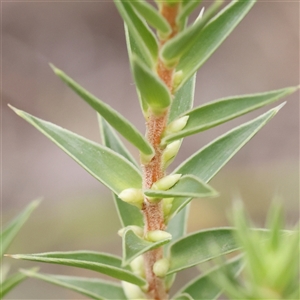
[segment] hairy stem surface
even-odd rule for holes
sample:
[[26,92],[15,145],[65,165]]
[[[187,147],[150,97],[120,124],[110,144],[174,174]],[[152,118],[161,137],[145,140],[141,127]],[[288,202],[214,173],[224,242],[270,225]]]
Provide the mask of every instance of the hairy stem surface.
[[[143,185],[145,189],[149,189],[156,181],[164,177],[165,175],[162,164],[162,156],[163,150],[160,145],[162,135],[167,123],[168,113],[168,109],[164,113],[158,116],[150,112],[149,118],[147,119],[146,126],[147,129],[146,136],[148,140],[154,148],[155,154],[151,161],[143,166]],[[144,256],[144,261],[146,277],[149,286],[148,291],[148,295],[149,299],[162,300],[168,299],[168,295],[165,288],[163,279],[156,276],[153,271],[153,266],[159,259],[163,258],[163,248],[159,248],[148,252]],[[144,230],[144,234],[146,235],[148,231],[159,230],[165,230],[166,226],[164,222],[163,210],[161,201],[151,203],[147,197],[145,197],[142,211],[143,211],[145,225]],[[178,4],[170,6],[163,3],[160,8],[160,12],[171,25],[172,31],[169,37],[165,40],[160,42],[160,47],[169,39],[173,37],[177,33],[176,18],[178,11]],[[173,86],[173,77],[174,69],[167,68],[159,58],[157,65],[157,74],[167,86],[171,93]]]

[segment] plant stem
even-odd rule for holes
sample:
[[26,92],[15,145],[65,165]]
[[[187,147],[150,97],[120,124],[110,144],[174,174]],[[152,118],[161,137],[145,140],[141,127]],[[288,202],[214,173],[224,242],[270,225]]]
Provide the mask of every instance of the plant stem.
[[[160,145],[162,135],[167,123],[168,113],[168,109],[161,115],[157,116],[151,112],[147,120],[146,125],[147,130],[146,135],[147,139],[153,147],[155,154],[152,160],[147,164],[143,166],[143,185],[144,189],[150,189],[153,184],[154,183],[165,176],[161,161],[163,150]],[[147,295],[149,299],[162,300],[169,299],[164,284],[164,279],[157,277],[153,272],[153,267],[154,263],[163,257],[163,247],[147,252],[144,256],[144,260],[146,279],[149,285]],[[146,235],[148,231],[159,230],[165,230],[166,226],[164,222],[164,218],[162,206],[162,201],[151,203],[147,197],[145,197],[142,210],[143,212],[145,225],[144,230],[144,234]],[[177,32],[176,17],[178,13],[179,3],[171,6],[163,3],[160,8],[160,12],[170,24],[172,31],[169,37],[165,40],[159,42],[161,47],[166,41],[174,36]],[[157,69],[157,74],[167,86],[172,94],[174,69],[167,68],[162,61],[158,58]]]

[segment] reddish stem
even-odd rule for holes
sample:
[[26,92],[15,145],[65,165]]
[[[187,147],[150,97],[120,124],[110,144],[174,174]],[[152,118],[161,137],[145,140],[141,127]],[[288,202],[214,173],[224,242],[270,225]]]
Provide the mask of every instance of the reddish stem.
[[[152,113],[151,112],[146,124],[147,130],[146,137],[153,147],[155,154],[152,160],[147,164],[143,166],[143,185],[144,189],[148,189],[158,180],[164,177],[165,173],[162,167],[162,163],[161,159],[163,150],[160,145],[162,135],[167,123],[168,111],[158,116]],[[159,259],[163,258],[163,248],[159,248],[145,253],[144,256],[144,260],[146,279],[149,285],[147,295],[149,299],[160,300],[165,300],[169,298],[165,288],[163,279],[156,276],[153,272],[153,266]],[[165,230],[164,218],[162,206],[162,202],[151,203],[145,196],[142,212],[143,211],[145,225],[144,232],[146,235],[148,231],[159,230]],[[160,42],[160,46],[177,33],[176,17],[178,13],[179,4],[172,5],[162,4],[160,12],[170,24],[172,31],[169,37],[165,40]],[[172,93],[172,85],[174,69],[170,69],[165,66],[163,62],[159,58],[157,65],[157,73]]]

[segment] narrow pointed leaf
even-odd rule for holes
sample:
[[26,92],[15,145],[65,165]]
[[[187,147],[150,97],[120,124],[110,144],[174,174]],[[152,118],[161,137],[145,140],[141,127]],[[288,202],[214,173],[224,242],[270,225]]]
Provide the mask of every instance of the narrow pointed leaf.
[[171,101],[171,96],[167,86],[163,83],[159,77],[155,75],[153,71],[151,70],[145,65],[136,57],[132,59],[133,63],[133,72],[137,86],[141,94],[142,99],[144,99],[154,112],[161,113],[170,105]]
[[113,0],[119,12],[126,24],[134,40],[137,47],[138,47],[139,51],[143,56],[145,61],[149,67],[152,67],[157,58],[158,54],[158,44],[156,39],[154,35],[147,25],[135,12],[129,3],[126,1]]
[[169,242],[170,242],[171,238],[167,238],[159,241],[157,242],[153,242],[147,241],[139,237],[130,229],[127,229],[123,236],[123,266],[124,266],[128,265],[131,261],[144,253],[162,246],[163,245]]
[[[171,274],[187,268],[191,267],[209,260],[216,257],[221,256],[234,251],[239,250],[235,240],[234,235],[234,229],[230,228],[220,228],[214,229],[204,230],[191,234],[177,241],[170,246],[170,251],[169,255],[170,259],[170,268],[168,274]],[[210,251],[213,249],[215,251]]]
[[36,208],[39,204],[41,200],[36,200],[32,202],[23,210],[23,211],[2,230],[1,229],[0,241],[1,239],[0,255],[0,259],[1,261],[3,255],[6,251],[17,234],[24,224],[28,219],[31,214]]
[[244,1],[233,1],[228,5],[204,27],[192,48],[182,56],[176,68],[178,70],[182,70],[184,78],[181,84],[182,84],[192,76],[204,63],[221,44],[251,9],[256,0],[246,0]]
[[[235,128],[216,139],[208,145],[201,149],[185,161],[172,172],[175,174],[191,174],[205,182],[209,182],[228,161],[252,138],[279,110],[283,106],[279,104],[279,106],[258,117],[253,120]],[[180,197],[174,199],[170,213],[170,216],[174,216],[190,202],[193,199],[189,197]]]
[[[143,55],[137,45],[136,41],[135,41],[133,36],[130,32],[126,23],[124,23],[125,35],[127,48],[129,59],[131,70],[132,74],[133,72],[133,58],[136,57],[137,57],[147,65],[147,61],[144,59]],[[148,109],[148,105],[146,101],[142,98],[140,93],[138,89],[137,88],[137,92],[141,108],[144,115],[147,113]]]
[[[114,151],[118,153],[126,158],[131,162],[137,166],[136,162],[131,155],[127,150],[124,145],[110,126],[104,121],[102,117],[98,117],[103,144]],[[125,202],[118,198],[117,194],[113,194],[114,199],[117,210],[122,226],[125,227],[131,225],[143,226],[143,218],[140,210],[136,207]]]
[[169,24],[155,8],[144,0],[141,0],[137,1],[133,1],[129,2],[144,19],[153,27],[166,35],[170,34],[171,32],[171,28]]
[[73,252],[53,252],[34,254],[22,254],[10,255],[10,257],[17,259],[27,260],[39,262],[57,264],[81,268],[91,270],[125,281],[135,284],[140,286],[146,283],[144,279],[135,275],[128,269],[121,267],[122,262],[121,258],[108,254],[101,253],[97,252],[87,251],[75,251]]
[[123,201],[115,194],[113,194],[114,200],[116,204],[119,217],[121,222],[121,226],[124,227],[131,225],[142,226],[144,225],[143,218],[141,212],[138,208]]
[[203,0],[196,0],[192,1],[187,1],[183,7],[180,13],[178,14],[176,22],[180,24],[180,23],[184,22],[185,19],[189,17],[189,16],[192,12],[202,1]]
[[139,167],[138,163],[136,161],[120,139],[116,133],[110,125],[98,114],[98,119],[103,145],[120,154],[121,155],[137,167]]
[[151,145],[147,141],[143,135],[125,118],[123,116],[108,105],[100,100],[83,88],[71,78],[62,71],[53,66],[51,66],[56,74],[76,93],[86,102],[102,116],[107,122],[125,138],[136,147],[143,153],[147,155],[153,154],[153,150]]
[[106,281],[96,278],[87,278],[71,276],[63,276],[47,274],[32,272],[25,270],[21,270],[25,275],[29,277],[34,278],[69,289],[84,295],[92,299],[103,300],[109,299],[111,300],[122,299],[126,300],[127,299],[125,295],[121,286],[117,284],[112,282]]
[[205,182],[208,182],[234,155],[240,149],[274,116],[285,103],[283,103],[251,121],[237,127],[218,138],[211,143],[200,150],[181,164],[173,173],[176,174],[190,174],[194,175]]
[[5,280],[1,284],[0,295],[0,299],[3,299],[4,296],[16,286],[22,282],[27,278],[27,276],[19,272],[12,275]]
[[213,300],[218,298],[222,291],[220,287],[214,284],[213,279],[218,272],[222,272],[224,268],[231,273],[235,274],[239,272],[241,268],[241,261],[240,256],[238,259],[234,259],[230,261],[223,265],[218,266],[209,271],[204,274],[202,274],[197,278],[186,284],[183,288],[178,291],[174,297],[174,300],[180,300],[182,294],[186,295],[187,294],[194,299],[201,300]]
[[180,116],[189,116],[187,124],[182,131],[167,136],[163,138],[162,143],[169,143],[173,141],[211,128],[243,115],[256,109],[274,102],[296,91],[299,87],[291,87],[263,93],[248,95],[238,96],[231,98],[221,99],[196,108]]
[[186,29],[181,32],[172,39],[165,43],[161,51],[162,58],[166,64],[172,63],[177,61],[197,43],[200,36],[201,32],[204,27],[211,19],[217,12],[222,3],[222,0],[216,0],[204,15],[202,18]]
[[[186,235],[187,229],[187,222],[189,209],[189,205],[186,205],[183,209],[178,212],[168,223],[167,228],[167,232],[168,232],[173,235],[172,236],[172,241],[175,241]],[[168,248],[170,244],[167,244],[164,248]],[[173,201],[173,202],[177,200],[177,198],[176,197]]]
[[125,189],[130,188],[141,188],[142,182],[141,176],[139,170],[132,164],[119,154],[105,147],[88,140],[76,134],[51,123],[44,121],[18,109],[12,108],[18,115],[34,126],[57,145],[93,176],[105,185],[115,193],[118,194]]
[[193,75],[175,94],[170,109],[168,120],[169,123],[173,121],[186,112],[190,110],[193,106],[195,87],[196,78],[196,74]]
[[144,191],[144,194],[150,197],[164,198],[179,197],[191,197],[195,198],[214,197],[219,194],[211,187],[207,184],[197,178],[196,176],[186,175],[181,177],[179,181],[172,187],[169,189],[164,191],[162,190],[153,190],[149,189]]

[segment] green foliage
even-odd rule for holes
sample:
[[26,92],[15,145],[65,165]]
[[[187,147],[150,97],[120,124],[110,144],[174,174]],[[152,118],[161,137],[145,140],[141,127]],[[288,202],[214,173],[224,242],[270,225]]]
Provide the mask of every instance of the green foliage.
[[287,88],[269,92],[252,95],[237,96],[232,98],[221,99],[201,106],[188,111],[179,117],[188,116],[188,121],[184,129],[178,132],[168,135],[163,138],[163,143],[168,143],[178,139],[184,137],[206,130],[243,115],[261,107],[272,103],[296,91],[298,89],[293,87]]
[[299,230],[291,231],[284,230],[282,208],[276,204],[272,206],[269,212],[267,225],[268,231],[262,232],[249,229],[250,224],[239,202],[233,213],[233,219],[236,229],[234,236],[243,254],[242,260],[244,267],[241,277],[237,277],[227,268],[220,269],[211,279],[214,282],[221,288],[230,299],[299,299],[299,245]]
[[150,67],[152,67],[158,55],[158,44],[156,39],[152,32],[145,22],[141,17],[137,15],[132,6],[128,1],[120,1],[114,0],[114,2],[128,28],[128,30],[134,41],[135,47],[139,50],[135,50],[142,56],[139,58],[143,59],[146,64]]
[[12,108],[19,115],[35,127],[50,139],[93,176],[104,184],[118,195],[123,190],[130,187],[141,188],[141,176],[139,170],[122,156],[107,148],[88,140],[69,131],[53,124],[37,118],[23,111]]
[[70,86],[73,91],[74,91],[85,101],[101,115],[108,123],[122,135],[130,142],[137,147],[140,151],[146,155],[153,155],[153,150],[151,146],[145,139],[139,131],[126,119],[120,114],[107,105],[84,89],[78,84],[63,72],[52,65],[51,66],[55,73],[57,75],[66,83]]
[[171,235],[156,242],[151,242],[146,240],[141,237],[137,236],[129,227],[129,229],[125,231],[122,237],[123,241],[123,266],[125,266],[132,262],[135,259],[146,252],[150,250],[158,248],[167,243],[172,239]]
[[[186,235],[188,204],[195,198],[213,197],[218,194],[208,183],[237,152],[275,116],[284,104],[272,108],[254,119],[232,129],[205,146],[188,158],[167,175],[166,170],[178,153],[183,138],[204,131],[274,102],[296,91],[300,87],[291,87],[263,93],[220,99],[193,109],[196,72],[220,45],[244,17],[254,4],[254,0],[232,1],[219,12],[221,1],[216,1],[203,14],[203,9],[195,22],[187,26],[187,20],[190,14],[202,1],[156,1],[158,9],[143,0],[136,1],[114,0],[115,5],[124,21],[126,40],[130,64],[147,129],[144,137],[130,122],[108,105],[95,97],[60,70],[53,67],[54,72],[76,93],[97,112],[102,141],[102,146],[60,127],[12,107],[16,113],[43,133],[92,175],[112,191],[122,228],[119,232],[123,242],[123,258],[104,253],[85,251],[10,255],[14,258],[76,267],[95,271],[122,281],[122,286],[96,279],[41,274],[33,271],[22,271],[21,275],[35,278],[71,289],[94,299],[165,299],[178,272],[240,250],[244,256],[238,256],[202,274],[180,289],[173,298],[177,300],[216,299],[223,289],[229,297],[248,299],[261,299],[273,296],[289,299],[297,294],[295,279],[298,275],[294,255],[298,241],[294,232],[283,231],[279,210],[274,210],[269,222],[269,230],[251,230],[240,212],[236,213],[236,228],[213,228]],[[136,147],[140,155],[140,167],[118,136],[115,130]],[[236,277],[245,262],[246,285],[239,287]],[[149,26],[157,30],[156,36]],[[276,266],[271,265],[273,261],[277,261]],[[219,282],[211,281],[216,277]]]
[[222,293],[222,288],[214,283],[211,279],[221,272],[225,268],[229,272],[236,275],[241,268],[241,261],[240,257],[238,257],[228,261],[225,265],[218,266],[215,268],[201,275],[185,286],[179,291],[177,293],[174,297],[175,300],[178,300],[185,296],[187,296],[192,299],[203,300],[211,300],[216,299]]
[[143,99],[154,112],[158,114],[164,112],[166,108],[170,106],[171,100],[171,96],[169,91],[164,83],[155,75],[151,69],[147,68],[147,66],[142,63],[137,57],[133,57],[132,60],[133,68],[133,72],[136,84],[141,94]]
[[29,277],[38,279],[75,291],[88,297],[91,299],[103,300],[108,299],[112,300],[119,299],[126,299],[125,295],[121,286],[115,283],[110,282],[94,278],[86,278],[70,276],[63,276],[53,275],[38,273],[26,270],[21,270],[24,275]]
[[[20,214],[1,230],[0,240],[1,242],[0,252],[1,268],[0,267],[1,275],[1,282],[0,297],[1,299],[10,291],[16,286],[20,283],[26,279],[26,275],[18,272],[7,277],[7,274],[9,270],[8,266],[3,264],[2,259],[3,261],[3,256],[18,233],[30,216],[32,212],[36,209],[40,202],[40,200],[35,200],[26,207]],[[7,268],[7,270],[4,269]]]
[[19,259],[48,263],[57,264],[81,268],[95,271],[100,273],[105,274],[118,279],[130,282],[137,285],[143,285],[146,283],[144,279],[137,276],[130,271],[130,269],[122,267],[122,259],[119,257],[107,254],[89,251],[75,251],[73,252],[55,252],[32,254],[25,255],[19,254],[15,255],[11,255],[12,258]]
[[246,0],[244,1],[233,1],[228,5],[200,31],[201,33],[192,48],[182,56],[176,68],[177,70],[181,70],[183,74],[181,85],[196,72],[213,53],[246,15],[255,3],[255,0]]

